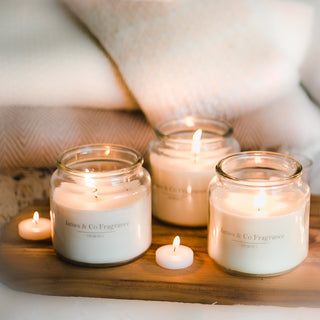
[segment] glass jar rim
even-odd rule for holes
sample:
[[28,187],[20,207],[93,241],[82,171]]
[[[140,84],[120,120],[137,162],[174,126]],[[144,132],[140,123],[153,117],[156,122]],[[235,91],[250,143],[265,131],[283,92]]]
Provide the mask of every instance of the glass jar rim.
[[180,118],[175,118],[164,120],[160,122],[156,125],[154,129],[155,133],[160,139],[164,139],[182,143],[190,143],[191,139],[187,138],[176,137],[173,135],[182,132],[194,132],[198,129],[202,129],[204,133],[205,132],[209,133],[216,135],[213,137],[206,137],[201,140],[208,143],[212,142],[216,142],[218,140],[232,136],[233,132],[233,128],[227,121],[218,119],[212,117],[193,115]]
[[[73,147],[61,153],[57,158],[57,167],[71,174],[82,176],[85,174],[98,177],[101,176],[105,177],[108,176],[116,176],[126,174],[134,170],[143,164],[143,157],[140,152],[136,151],[135,149],[120,145],[114,144],[88,144]],[[68,163],[73,160],[72,164],[90,162],[94,160],[106,161],[115,160],[128,165],[121,168],[109,170],[97,171],[88,171],[72,168]],[[110,158],[111,154],[114,158]],[[98,158],[94,158],[94,156],[98,156]],[[127,159],[124,157],[127,156]]]
[[[216,166],[216,170],[217,174],[230,181],[237,184],[255,187],[273,187],[278,186],[289,183],[301,176],[303,170],[302,166],[298,161],[293,158],[283,154],[275,152],[267,151],[246,151],[233,154],[222,159],[218,162]],[[258,161],[259,157],[261,161],[262,157],[272,158],[276,161],[285,161],[293,167],[292,172],[283,177],[279,177],[278,179],[272,180],[261,179],[253,180],[239,178],[225,171],[224,166],[228,165],[230,161],[235,161],[247,158],[247,159],[251,158],[256,164],[258,168],[265,169],[272,169],[271,167],[265,166]]]

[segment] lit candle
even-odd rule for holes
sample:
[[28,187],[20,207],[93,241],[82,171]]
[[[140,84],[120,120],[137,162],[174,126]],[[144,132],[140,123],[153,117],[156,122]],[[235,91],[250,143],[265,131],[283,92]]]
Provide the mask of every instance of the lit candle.
[[[300,264],[306,257],[308,253],[310,196],[308,186],[303,184],[299,175],[300,168],[293,162],[276,154],[261,153],[260,157],[261,163],[253,162],[254,153],[235,155],[225,159],[218,166],[218,176],[214,178],[210,186],[210,204],[208,234],[208,252],[210,257],[227,271],[255,275],[274,275],[290,270]],[[225,173],[220,177],[220,172]],[[222,171],[225,167],[228,171]]]
[[256,209],[256,213],[261,213],[261,212],[264,208],[266,204],[266,194],[264,190],[262,188],[259,193],[258,195],[254,196],[253,203],[253,207]]
[[180,239],[177,235],[174,240],[172,245],[166,245],[161,247],[157,249],[156,254],[156,260],[157,264],[164,268],[169,269],[182,269],[192,265],[193,261],[193,253],[192,249],[186,246],[180,244]]
[[32,219],[28,219],[21,221],[18,225],[18,231],[21,238],[28,240],[43,240],[47,239],[51,237],[51,223],[49,219],[45,218],[39,218],[39,212],[35,211]]
[[59,158],[64,165],[58,168],[54,173],[51,180],[51,200],[53,248],[60,257],[75,263],[93,265],[116,265],[126,263],[142,255],[150,247],[152,235],[151,220],[152,216],[151,209],[151,185],[149,173],[142,167],[142,157],[136,151],[122,146],[112,145],[92,145],[79,147],[74,150],[69,150]]
[[198,162],[199,152],[200,154],[201,143],[202,129],[197,129],[193,135],[192,140],[192,151],[194,155],[194,162]]
[[[152,196],[153,212],[154,216],[161,220],[172,224],[186,226],[206,226],[208,221],[208,190],[209,182],[215,174],[215,164],[224,156],[238,150],[238,144],[226,133],[229,129],[225,124],[205,118],[200,118],[186,117],[185,122],[176,124],[168,122],[169,134],[163,129],[164,133],[159,139],[151,142],[149,155],[150,169],[152,180]],[[159,132],[162,132],[162,127],[160,126]]]

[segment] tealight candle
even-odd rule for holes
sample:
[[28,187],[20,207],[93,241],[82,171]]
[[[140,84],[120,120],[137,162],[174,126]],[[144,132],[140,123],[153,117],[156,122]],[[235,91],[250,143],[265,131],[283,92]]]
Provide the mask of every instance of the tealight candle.
[[180,244],[180,239],[177,235],[174,240],[172,245],[166,245],[161,247],[157,249],[156,254],[156,260],[157,264],[164,268],[169,269],[182,269],[192,265],[193,261],[194,254],[192,249],[186,246]]
[[211,118],[190,116],[182,119],[167,121],[161,123],[156,127],[155,131],[157,138],[150,143],[149,150],[149,159],[150,171],[152,179],[152,198],[153,212],[154,216],[161,220],[172,224],[186,226],[206,226],[208,219],[208,189],[209,183],[215,173],[214,169],[217,162],[226,155],[239,151],[239,145],[232,135],[233,131],[229,124]]
[[47,239],[51,237],[51,223],[49,219],[45,218],[39,218],[39,212],[35,211],[32,219],[28,219],[21,221],[18,225],[18,231],[21,238],[28,240],[43,240]]
[[302,179],[302,167],[298,162],[281,154],[266,152],[249,152],[232,155],[220,161],[217,166],[217,175],[210,184],[210,205],[208,235],[208,254],[222,268],[232,273],[240,273],[255,276],[265,276],[279,274],[290,270],[300,264],[306,257],[308,252],[310,194],[308,185]]

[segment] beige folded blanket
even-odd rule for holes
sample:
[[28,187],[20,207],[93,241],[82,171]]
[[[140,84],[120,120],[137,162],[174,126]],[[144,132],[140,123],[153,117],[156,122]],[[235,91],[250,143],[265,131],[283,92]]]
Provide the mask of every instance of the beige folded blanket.
[[87,107],[117,110],[131,110],[137,108],[134,100],[130,95],[118,71],[105,52],[100,47],[97,42],[66,7],[57,0],[30,0],[26,1],[14,0],[0,0],[0,107]]
[[307,142],[311,144],[320,138],[320,115],[318,109],[305,95],[299,85],[300,79],[299,70],[305,56],[311,35],[312,19],[312,9],[305,4],[293,1],[267,0],[254,1],[248,0],[175,0],[171,1],[99,0],[90,1],[80,0],[67,0],[65,1],[97,38],[115,62],[129,88],[152,125],[166,118],[188,114],[208,114],[231,121],[235,128],[236,135],[242,143],[242,147],[248,148],[288,146],[303,146]]

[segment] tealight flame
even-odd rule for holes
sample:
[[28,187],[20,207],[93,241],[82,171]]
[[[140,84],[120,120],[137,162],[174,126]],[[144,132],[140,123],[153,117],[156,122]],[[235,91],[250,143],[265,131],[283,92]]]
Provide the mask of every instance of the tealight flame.
[[259,194],[258,195],[254,197],[253,205],[255,209],[257,209],[258,212],[265,207],[266,203],[266,194],[264,190],[261,190]]
[[33,217],[32,221],[34,224],[38,224],[39,219],[39,215],[38,211],[35,211],[33,215]]
[[199,129],[198,130],[197,129],[193,135],[192,142],[192,152],[194,153],[195,157],[195,162],[199,161],[198,160],[197,157],[200,152],[201,142],[202,131],[203,130]]
[[175,252],[178,247],[179,247],[180,243],[180,238],[181,237],[177,236],[174,238],[173,245],[173,251]]
[[262,162],[262,161],[261,157],[257,156],[254,158],[255,165],[256,164],[261,164]]

